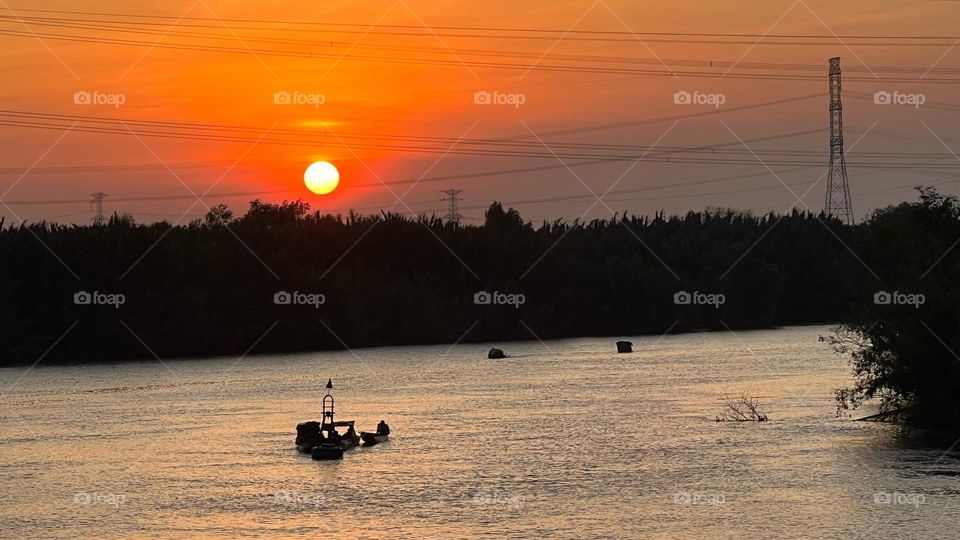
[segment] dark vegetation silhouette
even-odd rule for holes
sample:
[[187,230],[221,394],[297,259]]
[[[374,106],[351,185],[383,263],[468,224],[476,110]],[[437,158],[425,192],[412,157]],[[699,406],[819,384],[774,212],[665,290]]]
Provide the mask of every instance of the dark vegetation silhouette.
[[[850,227],[803,212],[758,217],[727,210],[695,211],[681,217],[617,217],[589,222],[529,224],[515,211],[493,203],[482,226],[456,226],[434,217],[410,218],[394,214],[333,216],[314,212],[302,201],[273,204],[253,200],[246,214],[235,219],[225,206],[215,207],[204,220],[177,227],[164,222],[138,226],[129,216],[115,216],[102,226],[83,226],[40,223],[7,227],[0,235],[2,333],[0,357],[4,363],[33,363],[75,322],[80,321],[45,357],[45,362],[86,362],[141,358],[212,355],[390,345],[484,341],[549,338],[751,328],[845,320],[867,272],[845,246],[861,243],[866,226]],[[124,294],[124,305],[76,305],[73,296],[79,291]],[[324,305],[276,305],[273,296],[279,291],[324,294]],[[673,296],[679,291],[724,294],[724,305],[676,305]],[[523,305],[475,305],[474,294],[479,291],[524,294]]]
[[957,428],[960,422],[960,273],[960,205],[956,197],[942,195],[932,189],[920,189],[920,201],[879,210],[872,215],[861,237],[863,254],[869,254],[869,263],[880,279],[868,276],[876,291],[888,293],[878,304],[871,299],[857,303],[849,321],[825,339],[839,352],[850,357],[855,377],[854,385],[837,391],[838,412],[856,408],[865,401],[875,400],[881,409],[877,419],[898,419],[912,426]]
[[[845,322],[848,337],[859,339],[853,359],[858,382],[842,396],[850,407],[867,398],[882,397],[885,409],[911,407],[930,415],[957,416],[960,374],[958,317],[960,249],[948,249],[960,236],[957,201],[926,190],[920,201],[878,211],[867,222],[853,226],[809,213],[756,216],[721,208],[679,216],[620,216],[587,222],[530,224],[515,210],[492,204],[481,226],[456,226],[434,217],[322,215],[301,201],[271,204],[255,200],[239,219],[223,204],[212,209],[206,218],[180,227],[164,222],[139,226],[128,216],[114,216],[106,225],[84,226],[41,223],[4,227],[0,233],[0,360],[4,364],[103,362],[135,358],[223,355],[389,345],[488,341],[589,336],[761,328],[790,324]],[[873,305],[877,290],[922,291],[928,300],[921,308]],[[73,298],[78,291],[124,294],[123,305],[77,305]],[[677,305],[673,298],[678,291],[723,294],[723,305]],[[473,296],[479,291],[524,295],[523,305],[476,305]],[[277,291],[325,295],[321,306],[275,304]]]

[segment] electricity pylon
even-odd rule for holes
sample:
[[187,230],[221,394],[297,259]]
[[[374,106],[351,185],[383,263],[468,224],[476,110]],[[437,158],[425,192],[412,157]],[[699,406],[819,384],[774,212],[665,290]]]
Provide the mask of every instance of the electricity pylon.
[[846,224],[851,226],[854,222],[854,218],[846,168],[842,121],[841,78],[840,57],[836,57],[829,60],[829,78],[830,100],[829,108],[830,126],[830,148],[829,165],[825,205],[824,210],[826,215],[834,217]]
[[445,218],[448,222],[452,222],[458,226],[462,217],[458,210],[459,194],[463,191],[461,190],[450,189],[442,192],[448,195],[448,197],[440,200],[448,202],[448,212]]

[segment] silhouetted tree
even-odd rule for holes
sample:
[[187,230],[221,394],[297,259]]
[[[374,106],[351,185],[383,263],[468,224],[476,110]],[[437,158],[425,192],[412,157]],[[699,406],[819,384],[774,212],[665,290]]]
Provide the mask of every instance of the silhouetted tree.
[[205,217],[205,221],[206,225],[213,227],[228,225],[233,219],[234,213],[224,204],[219,204],[210,208]]
[[837,397],[840,409],[855,408],[865,401],[877,399],[882,413],[896,413],[912,425],[957,426],[960,414],[960,306],[960,253],[955,249],[960,233],[960,205],[955,197],[944,197],[931,188],[920,188],[920,203],[906,203],[876,211],[871,218],[858,251],[875,276],[867,278],[872,287],[854,298],[855,310],[851,322],[840,327],[828,339],[838,352],[849,355],[856,379],[854,386],[838,390]]

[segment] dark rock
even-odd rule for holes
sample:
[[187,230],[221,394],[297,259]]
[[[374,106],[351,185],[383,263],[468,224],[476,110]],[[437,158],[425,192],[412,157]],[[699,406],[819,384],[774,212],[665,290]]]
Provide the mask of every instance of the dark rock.
[[488,359],[501,359],[506,358],[504,351],[498,348],[491,348],[488,354]]
[[626,341],[617,341],[616,344],[618,353],[629,353],[633,352],[632,346],[632,342]]

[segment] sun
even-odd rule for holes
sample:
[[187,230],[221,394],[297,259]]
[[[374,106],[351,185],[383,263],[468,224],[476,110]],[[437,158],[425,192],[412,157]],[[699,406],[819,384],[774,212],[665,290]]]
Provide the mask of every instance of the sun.
[[319,195],[327,194],[335,190],[339,183],[340,176],[336,167],[328,162],[320,161],[312,164],[307,168],[304,174],[304,181],[307,188],[312,192]]

